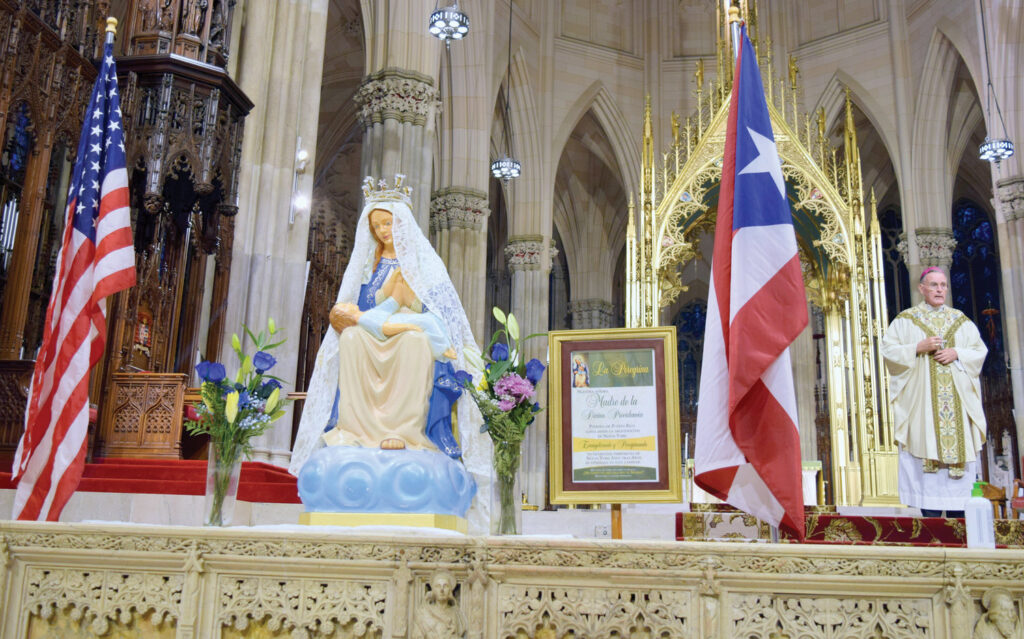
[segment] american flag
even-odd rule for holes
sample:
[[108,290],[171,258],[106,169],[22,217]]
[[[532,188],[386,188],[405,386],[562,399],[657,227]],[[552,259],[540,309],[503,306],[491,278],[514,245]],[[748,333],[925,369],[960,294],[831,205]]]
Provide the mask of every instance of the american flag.
[[18,519],[55,521],[81,480],[87,441],[89,372],[104,352],[106,329],[105,297],[135,284],[135,260],[131,227],[124,141],[112,41],[108,37],[102,64],[85,117],[69,191],[63,241],[45,321],[42,345],[35,364],[26,418],[26,428],[14,457],[13,476],[18,482],[12,515]]
[[801,459],[795,395],[788,347],[807,324],[806,299],[790,207],[754,50],[744,28],[729,111],[715,238],[696,429],[695,478],[697,484],[720,499],[773,525],[785,527],[802,539],[804,534]]

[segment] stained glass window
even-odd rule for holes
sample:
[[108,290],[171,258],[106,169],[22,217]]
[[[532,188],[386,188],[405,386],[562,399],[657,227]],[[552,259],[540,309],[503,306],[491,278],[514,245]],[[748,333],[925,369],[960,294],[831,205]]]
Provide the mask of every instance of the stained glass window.
[[960,200],[953,209],[953,234],[957,243],[950,270],[952,305],[966,314],[977,325],[990,352],[985,363],[985,368],[1004,366],[1001,320],[1000,279],[1000,267],[996,248],[994,228],[987,212],[971,200]]
[[700,365],[707,312],[706,303],[700,300],[689,303],[680,310],[674,321],[677,333],[679,389],[681,410],[687,413],[696,410],[699,382]]

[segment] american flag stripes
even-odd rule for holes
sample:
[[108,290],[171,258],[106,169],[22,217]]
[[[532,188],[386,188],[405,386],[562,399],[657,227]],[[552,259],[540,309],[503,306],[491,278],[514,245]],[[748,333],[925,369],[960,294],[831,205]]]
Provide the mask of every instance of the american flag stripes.
[[754,50],[744,28],[730,105],[717,218],[696,428],[695,481],[708,492],[772,525],[785,527],[802,539],[804,534],[800,447],[795,396],[788,347],[807,324],[806,299],[791,213]]
[[14,459],[13,478],[18,481],[13,516],[18,519],[55,521],[81,480],[87,441],[89,371],[103,354],[106,334],[105,297],[135,284],[135,267],[123,133],[111,37],[105,46],[102,64],[85,117],[69,191],[63,242],[45,321],[42,345],[35,364],[24,432]]

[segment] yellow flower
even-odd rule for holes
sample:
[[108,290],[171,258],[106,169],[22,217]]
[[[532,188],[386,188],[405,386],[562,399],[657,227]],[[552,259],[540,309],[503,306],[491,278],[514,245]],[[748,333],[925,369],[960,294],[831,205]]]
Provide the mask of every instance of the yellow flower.
[[273,413],[274,409],[277,405],[279,399],[280,393],[280,388],[275,388],[271,394],[268,398],[264,410],[265,414],[269,414]]
[[276,333],[277,329],[276,324],[273,318],[268,318],[268,329],[270,334],[272,335]]
[[239,393],[236,391],[232,391],[226,396],[225,411],[225,416],[229,424],[234,424],[235,420],[237,419],[238,413]]
[[485,376],[482,376],[481,380],[477,388],[481,391],[486,391],[488,388],[488,384],[487,380]]
[[246,376],[251,372],[252,368],[252,357],[247,355],[244,359],[237,374],[236,379],[236,383],[242,383]]
[[232,347],[236,352],[241,353],[241,342],[237,334],[232,334]]

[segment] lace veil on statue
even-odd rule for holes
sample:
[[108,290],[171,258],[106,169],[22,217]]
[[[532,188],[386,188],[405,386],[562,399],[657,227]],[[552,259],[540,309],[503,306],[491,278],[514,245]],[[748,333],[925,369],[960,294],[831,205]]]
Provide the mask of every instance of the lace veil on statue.
[[[372,177],[365,178],[363,187],[365,203],[357,224],[353,249],[343,277],[336,302],[357,303],[361,285],[367,282],[372,274],[376,242],[370,231],[369,215],[373,210],[382,209],[392,213],[394,246],[403,277],[421,302],[443,320],[457,357],[453,365],[478,377],[479,371],[471,367],[479,358],[479,349],[473,337],[467,317],[444,264],[420,229],[411,210],[411,188],[402,186],[404,175],[397,175],[393,189],[382,179],[376,189]],[[289,468],[290,473],[297,476],[302,466],[312,453],[323,444],[321,436],[332,412],[339,372],[339,334],[332,329],[328,329],[320,347],[309,385]],[[491,446],[489,438],[479,432],[481,418],[478,409],[464,393],[457,403],[457,421],[464,465],[478,480],[478,502],[487,502],[488,478],[491,473]]]

